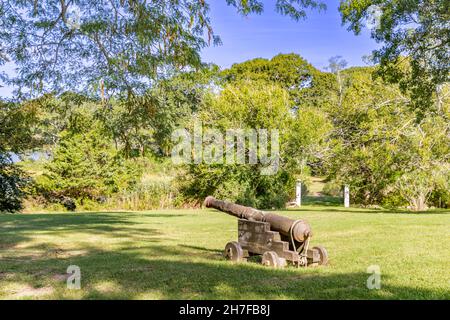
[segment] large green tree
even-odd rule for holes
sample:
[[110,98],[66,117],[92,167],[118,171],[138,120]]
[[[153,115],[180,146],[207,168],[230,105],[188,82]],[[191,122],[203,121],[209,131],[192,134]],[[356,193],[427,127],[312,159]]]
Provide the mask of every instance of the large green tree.
[[142,95],[136,96],[124,101],[115,99],[107,102],[104,107],[99,109],[99,115],[110,133],[118,149],[122,150],[125,157],[142,156],[152,154],[169,156],[171,147],[170,136],[175,128],[185,125],[190,119],[192,115],[198,108],[209,89],[213,84],[218,70],[217,66],[205,67],[197,72],[186,72],[160,81]]
[[[43,1],[1,0],[0,5],[0,62],[8,59],[14,63],[18,70],[17,76],[6,77],[7,83],[17,86],[19,94],[40,94],[44,92],[72,90],[77,91],[90,89],[101,96],[108,96],[115,93],[128,94],[145,91],[152,82],[173,71],[199,67],[201,63],[199,53],[202,48],[210,44],[217,44],[221,40],[214,34],[209,15],[209,3],[203,0],[146,1],[138,0],[47,0]],[[305,10],[309,8],[324,8],[323,4],[313,0],[276,0],[276,10],[297,20],[306,16]],[[262,12],[264,6],[261,0],[225,0],[230,5],[236,7],[239,13],[245,15]]]
[[14,163],[13,158],[25,152],[32,150],[41,144],[41,138],[36,129],[35,125],[38,119],[37,109],[32,105],[23,105],[4,102],[0,100],[0,211],[16,211],[22,208],[21,201],[25,194],[25,190],[28,180],[26,173],[21,170]]
[[49,201],[60,201],[68,197],[75,199],[90,199],[97,200],[132,185],[136,182],[138,171],[131,161],[126,161],[120,156],[120,152],[116,149],[109,133],[103,122],[99,120],[96,110],[101,109],[101,105],[90,102],[83,102],[73,109],[64,129],[58,133],[58,142],[52,149],[51,159],[44,166],[44,174],[37,179],[37,188]]
[[[351,187],[352,197],[356,203],[367,204],[382,204],[394,206],[407,206],[415,210],[422,210],[431,205],[429,199],[435,193],[446,188],[445,183],[449,173],[448,161],[450,154],[449,128],[448,115],[449,107],[448,100],[443,101],[443,116],[429,113],[417,120],[417,112],[406,107],[410,102],[411,97],[404,95],[397,85],[388,85],[381,80],[371,78],[375,68],[351,68],[341,71],[346,80],[340,105],[336,98],[325,110],[333,122],[333,146],[325,163],[329,176],[336,179],[342,185],[348,183]],[[439,192],[441,200],[448,198],[448,192]],[[334,96],[339,96],[339,89]]]
[[320,72],[298,54],[290,53],[292,54],[279,54],[270,59],[257,58],[240,63],[233,64],[230,68],[223,71],[223,77],[226,82],[232,82],[242,80],[255,80],[264,81],[270,83],[276,83],[288,91],[291,97],[293,107],[296,108],[303,103],[303,89],[311,86],[314,76]]
[[422,111],[418,116],[424,116],[424,110],[439,110],[440,106],[434,96],[439,95],[443,84],[450,81],[450,2],[446,0],[342,0],[340,6],[343,23],[348,24],[348,28],[359,35],[364,25],[371,27],[371,36],[383,46],[373,52],[373,60],[381,66],[376,72],[389,82],[398,83],[404,93],[411,92],[411,106]]
[[[210,99],[203,102],[198,118],[206,129],[217,129],[224,138],[227,129],[249,130],[265,129],[269,131],[267,147],[271,150],[271,158],[269,162],[262,161],[263,146],[261,142],[261,133],[258,132],[258,147],[256,153],[259,160],[251,163],[252,146],[248,134],[245,139],[244,152],[245,163],[228,163],[227,157],[219,153],[219,157],[224,162],[211,164],[204,161],[199,164],[193,163],[187,166],[187,174],[182,177],[182,192],[189,198],[200,200],[208,195],[212,195],[245,204],[263,208],[283,207],[292,194],[296,174],[301,174],[308,160],[316,157],[327,142],[330,124],[325,115],[308,108],[292,112],[292,103],[288,91],[277,84],[265,81],[245,79],[226,84],[219,93],[212,94]],[[277,131],[278,150],[273,144],[271,130]],[[227,141],[216,140],[222,145],[222,152],[227,153]],[[209,145],[207,137],[203,145]],[[276,152],[280,155],[272,158]]]

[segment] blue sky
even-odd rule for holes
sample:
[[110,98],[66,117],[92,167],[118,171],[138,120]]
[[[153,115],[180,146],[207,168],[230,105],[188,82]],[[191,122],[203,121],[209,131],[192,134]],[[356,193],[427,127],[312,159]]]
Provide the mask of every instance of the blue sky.
[[203,59],[208,62],[213,62],[223,67],[228,67],[235,63],[258,57],[270,58],[279,53],[298,53],[316,67],[322,69],[328,64],[328,59],[333,56],[340,55],[348,62],[348,66],[365,66],[362,57],[371,53],[377,46],[376,42],[370,38],[370,33],[366,28],[361,35],[356,36],[341,25],[341,19],[338,10],[339,0],[326,1],[328,9],[324,12],[310,11],[306,20],[295,21],[286,16],[279,15],[274,8],[274,1],[264,1],[266,10],[260,15],[251,15],[247,17],[243,17],[237,14],[235,8],[227,6],[225,0],[211,0],[211,17],[214,30],[221,37],[223,44],[217,47],[210,47],[203,50],[202,55]]
[[[258,57],[270,58],[279,53],[298,53],[316,67],[322,70],[328,63],[328,59],[333,56],[340,55],[348,62],[348,66],[365,66],[362,57],[371,53],[378,45],[370,38],[369,30],[363,30],[361,35],[356,36],[341,25],[340,15],[337,8],[339,1],[335,0],[327,1],[328,9],[324,12],[309,11],[307,19],[296,22],[288,17],[278,14],[274,9],[274,1],[265,0],[265,11],[260,15],[253,14],[247,17],[238,15],[235,8],[227,6],[225,0],[211,0],[211,21],[216,34],[221,37],[223,44],[219,46],[206,48],[201,52],[204,62],[213,62],[224,68],[228,67],[235,63]],[[0,96],[10,96],[11,88],[0,88]],[[0,66],[0,72],[5,71],[9,73],[13,70],[11,65]]]

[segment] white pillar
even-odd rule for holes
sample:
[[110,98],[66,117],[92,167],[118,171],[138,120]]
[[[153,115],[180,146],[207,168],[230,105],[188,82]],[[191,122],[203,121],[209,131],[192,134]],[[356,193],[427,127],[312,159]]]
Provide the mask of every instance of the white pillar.
[[297,206],[301,206],[301,181],[297,181],[296,186],[296,204]]
[[344,187],[344,207],[346,208],[350,207],[350,202],[349,187],[350,186],[346,185]]

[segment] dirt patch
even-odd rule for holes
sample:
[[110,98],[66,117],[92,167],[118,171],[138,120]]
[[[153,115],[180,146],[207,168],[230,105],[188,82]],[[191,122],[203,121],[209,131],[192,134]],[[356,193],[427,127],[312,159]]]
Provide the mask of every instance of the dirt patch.
[[63,249],[57,248],[53,248],[55,249],[51,249],[47,250],[46,255],[46,256],[51,257],[58,258],[63,257],[67,255],[65,251]]
[[66,281],[69,276],[69,274],[56,274],[52,276],[52,279],[58,281]]
[[13,248],[17,245],[14,243],[0,243],[0,249],[5,250],[3,249],[8,250]]
[[45,296],[50,294],[53,293],[54,289],[52,287],[48,287],[34,288],[28,285],[21,287],[21,289],[17,290],[13,294],[11,298],[15,299],[19,299],[27,297],[29,297],[33,298]]
[[86,254],[87,251],[85,250],[66,250],[58,248],[54,249],[47,250],[45,255],[48,257],[55,258],[62,258],[62,259],[76,256],[80,256]]
[[117,285],[111,282],[105,282],[103,283],[99,283],[94,286],[95,290],[101,293],[105,294],[109,294],[120,291],[120,287]]

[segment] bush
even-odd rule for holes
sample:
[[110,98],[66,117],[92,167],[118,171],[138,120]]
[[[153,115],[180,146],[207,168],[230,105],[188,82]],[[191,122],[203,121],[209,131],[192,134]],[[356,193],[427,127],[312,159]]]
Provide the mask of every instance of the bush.
[[77,206],[73,198],[64,197],[61,202],[62,205],[69,211],[75,211]]
[[383,197],[382,203],[381,203],[383,207],[390,209],[394,209],[402,207],[407,207],[408,203],[400,194],[401,193],[397,192],[393,191]]
[[191,165],[188,172],[178,177],[180,192],[183,198],[178,202],[184,202],[200,204],[207,196],[211,195],[219,199],[230,201],[243,205],[250,206],[262,209],[273,208],[284,208],[294,189],[295,181],[292,175],[285,171],[280,169],[276,175],[263,175],[255,168],[249,165],[230,165],[226,166],[214,165],[202,165]]
[[[219,94],[211,96],[211,99],[206,101],[199,113],[199,118],[206,129],[214,129],[220,132],[225,136],[227,130],[234,129],[244,130],[253,129],[259,129],[276,130],[279,135],[279,149],[280,165],[274,175],[264,175],[262,164],[223,164],[194,164],[186,166],[186,175],[178,177],[183,202],[200,204],[206,196],[211,195],[223,199],[245,205],[261,208],[283,208],[294,191],[295,182],[293,177],[298,167],[297,162],[288,160],[293,158],[293,154],[309,149],[298,141],[293,139],[292,126],[296,124],[295,128],[302,132],[304,128],[303,123],[294,117],[292,113],[288,92],[276,85],[255,81],[240,81],[225,86]],[[247,141],[245,154],[249,153],[249,145]],[[258,149],[260,160],[262,150]],[[275,146],[269,145],[270,150]]]
[[333,197],[342,196],[343,193],[342,186],[335,181],[334,180],[332,181],[326,182],[323,188],[322,192],[324,195],[335,196]]
[[45,167],[46,171],[44,175],[39,178],[38,193],[45,194],[50,202],[63,201],[67,198],[97,200],[126,189],[135,184],[140,174],[141,174],[139,164],[132,160],[125,160],[96,129],[94,129],[84,134],[74,134],[67,132],[62,133],[60,142],[54,152],[52,160]]
[[6,157],[0,154],[0,211],[13,212],[22,210],[22,201],[25,195],[25,191],[24,190],[29,180],[25,175],[23,171],[16,166]]
[[430,197],[428,201],[430,205],[435,207],[438,208],[450,208],[450,191],[447,189],[437,189],[432,192]]

